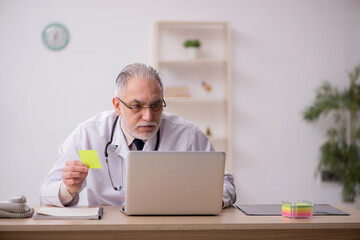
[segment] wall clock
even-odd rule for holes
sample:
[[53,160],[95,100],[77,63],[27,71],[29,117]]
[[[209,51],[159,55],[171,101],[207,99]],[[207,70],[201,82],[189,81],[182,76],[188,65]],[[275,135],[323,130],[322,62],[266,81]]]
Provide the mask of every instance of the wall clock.
[[42,33],[42,40],[46,47],[52,50],[60,50],[62,49],[68,44],[69,40],[69,33],[65,26],[59,23],[51,23],[45,27]]

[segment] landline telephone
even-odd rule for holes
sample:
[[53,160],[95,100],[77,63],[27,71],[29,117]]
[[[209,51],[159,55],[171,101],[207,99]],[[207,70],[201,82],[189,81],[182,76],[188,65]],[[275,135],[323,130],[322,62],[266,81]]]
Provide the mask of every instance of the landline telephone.
[[32,217],[34,213],[34,209],[29,207],[26,202],[26,198],[25,196],[22,196],[18,197],[14,197],[9,199],[9,201],[0,201],[0,218],[25,218]]

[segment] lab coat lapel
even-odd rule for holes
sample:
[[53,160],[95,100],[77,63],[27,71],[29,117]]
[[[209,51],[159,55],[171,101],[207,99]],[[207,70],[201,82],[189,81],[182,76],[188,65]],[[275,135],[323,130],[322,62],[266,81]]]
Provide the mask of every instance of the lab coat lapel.
[[154,136],[146,141],[144,146],[143,151],[154,151],[156,146],[157,138],[157,132]]

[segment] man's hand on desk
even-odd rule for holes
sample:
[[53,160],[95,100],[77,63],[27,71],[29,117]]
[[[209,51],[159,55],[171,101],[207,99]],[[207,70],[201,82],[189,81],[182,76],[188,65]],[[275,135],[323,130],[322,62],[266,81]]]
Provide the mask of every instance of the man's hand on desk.
[[66,186],[69,193],[73,195],[74,194],[78,192],[81,188],[82,184],[86,178],[88,173],[88,166],[85,164],[77,160],[70,160],[66,162],[65,167],[61,170],[63,170],[63,174],[62,175],[63,181]]

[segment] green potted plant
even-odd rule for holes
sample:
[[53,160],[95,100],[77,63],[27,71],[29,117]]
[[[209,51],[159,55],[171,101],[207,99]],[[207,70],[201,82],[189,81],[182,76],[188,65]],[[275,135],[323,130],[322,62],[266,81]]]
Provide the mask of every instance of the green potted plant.
[[316,174],[325,169],[336,175],[342,184],[342,199],[346,202],[354,202],[356,196],[359,192],[360,178],[360,83],[359,79],[360,73],[360,63],[352,71],[348,73],[349,82],[349,86],[342,90],[342,91],[332,85],[328,82],[324,82],[316,91],[316,97],[312,104],[305,109],[302,113],[303,119],[310,123],[316,122],[320,116],[331,116],[333,119],[333,126],[328,129],[327,134],[327,139],[324,144],[320,147],[320,157]]
[[196,39],[188,39],[190,40],[186,40],[182,43],[186,50],[187,48],[188,56],[191,58],[197,58],[198,56],[198,51],[201,46],[201,44],[200,40]]

